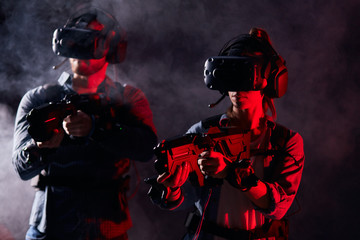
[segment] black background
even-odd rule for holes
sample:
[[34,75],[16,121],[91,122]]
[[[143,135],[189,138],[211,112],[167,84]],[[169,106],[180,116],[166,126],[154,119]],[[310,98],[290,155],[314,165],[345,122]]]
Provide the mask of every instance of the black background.
[[[358,223],[358,173],[359,165],[357,150],[359,146],[359,52],[360,44],[359,21],[360,3],[355,0],[342,1],[338,0],[318,1],[264,1],[167,0],[125,0],[111,1],[99,0],[92,3],[114,14],[128,34],[128,54],[125,63],[108,67],[108,74],[119,81],[137,86],[144,91],[151,105],[159,139],[181,134],[194,123],[209,116],[222,112],[229,104],[228,99],[212,110],[206,106],[219,98],[219,93],[207,89],[203,82],[203,65],[206,58],[216,55],[225,42],[239,34],[246,33],[254,26],[261,27],[267,30],[275,48],[286,60],[289,72],[289,83],[287,95],[275,101],[278,115],[278,122],[299,132],[304,138],[306,159],[304,172],[298,195],[301,211],[290,218],[290,239],[334,239],[359,238]],[[15,239],[24,239],[34,193],[28,182],[22,182],[15,174],[11,162],[12,134],[16,109],[21,97],[27,90],[42,84],[56,81],[62,71],[70,71],[68,62],[58,70],[52,70],[52,66],[61,62],[62,58],[54,55],[51,49],[51,40],[54,29],[63,25],[79,1],[47,0],[3,0],[0,4],[0,144],[0,225],[8,229]],[[152,162],[136,165],[140,175],[135,174],[135,168],[131,169],[132,183],[130,206],[134,225],[129,233],[130,239],[179,239],[184,232],[183,224],[185,212],[166,212],[152,205],[146,195],[148,187],[140,180],[155,173]],[[299,206],[294,204],[290,212],[298,210]],[[136,191],[136,178],[141,181]]]

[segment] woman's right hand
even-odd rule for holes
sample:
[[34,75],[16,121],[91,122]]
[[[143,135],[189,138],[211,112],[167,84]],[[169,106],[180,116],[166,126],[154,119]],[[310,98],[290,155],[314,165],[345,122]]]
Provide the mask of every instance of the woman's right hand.
[[190,170],[190,165],[187,163],[189,162],[184,162],[180,165],[177,165],[174,174],[169,174],[171,173],[166,172],[158,176],[157,181],[158,183],[162,184],[166,187],[174,189],[175,188],[181,187],[186,181],[188,177]]
[[167,172],[162,174],[158,176],[157,181],[158,183],[162,184],[167,188],[167,192],[165,197],[168,201],[173,202],[179,200],[182,195],[181,196],[181,191],[180,187],[185,183],[188,177],[190,170],[190,166],[187,162],[183,162],[182,164],[177,166],[175,171],[173,175]]

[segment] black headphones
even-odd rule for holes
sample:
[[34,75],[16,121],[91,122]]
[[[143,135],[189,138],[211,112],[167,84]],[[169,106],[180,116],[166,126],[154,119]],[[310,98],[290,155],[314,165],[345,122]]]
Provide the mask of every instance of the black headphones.
[[[69,19],[63,28],[59,28],[54,31],[53,38],[53,50],[55,54],[66,57],[85,59],[99,59],[106,56],[106,61],[110,63],[119,63],[125,60],[127,44],[126,33],[120,26],[114,17],[110,14],[97,8],[84,8],[76,13],[76,14]],[[87,28],[88,24],[95,20],[104,26],[101,30],[95,30]]]
[[261,74],[263,78],[267,79],[267,85],[263,90],[265,95],[271,98],[277,98],[281,97],[286,93],[288,81],[288,73],[285,60],[278,54],[272,46],[269,38],[267,34],[264,30],[257,28],[251,29],[249,34],[240,35],[232,39],[224,45],[224,46],[220,51],[219,56],[241,56],[242,53],[247,51],[250,52],[259,51],[263,53],[264,61],[262,65]]

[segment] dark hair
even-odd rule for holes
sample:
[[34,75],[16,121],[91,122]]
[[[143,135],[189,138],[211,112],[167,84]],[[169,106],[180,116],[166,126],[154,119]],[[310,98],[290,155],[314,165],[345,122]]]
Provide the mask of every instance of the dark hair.
[[272,48],[270,39],[266,31],[260,28],[252,28],[248,34],[242,34],[235,37],[226,43],[220,51],[218,56],[240,56],[246,53],[250,53],[259,52],[263,53],[264,57],[269,58],[275,54],[276,54],[275,50]]

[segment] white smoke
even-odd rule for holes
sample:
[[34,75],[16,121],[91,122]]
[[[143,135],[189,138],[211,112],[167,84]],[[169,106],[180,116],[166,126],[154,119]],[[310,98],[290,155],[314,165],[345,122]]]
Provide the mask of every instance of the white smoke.
[[[171,0],[167,1],[151,0],[94,0],[83,2],[97,5],[113,14],[128,34],[128,52],[126,62],[108,70],[119,81],[138,86],[144,91],[150,102],[160,139],[183,133],[195,122],[223,111],[230,104],[226,100],[213,110],[206,107],[220,97],[217,92],[208,90],[203,83],[203,65],[206,58],[216,55],[225,42],[239,34],[248,32],[251,27],[257,26],[267,30],[276,50],[286,59],[289,72],[288,92],[284,97],[275,101],[279,122],[301,133],[304,139],[306,156],[305,169],[299,195],[303,211],[294,219],[291,239],[305,239],[307,234],[323,239],[342,236],[335,226],[349,227],[337,219],[347,219],[356,223],[356,219],[346,207],[357,204],[350,200],[344,204],[341,196],[348,196],[352,184],[358,182],[357,166],[359,161],[356,153],[359,142],[360,129],[356,120],[360,118],[358,109],[360,85],[358,81],[359,71],[359,34],[357,29],[360,4],[355,0],[346,1],[330,0],[323,3],[316,1],[261,1]],[[63,25],[78,2],[74,0],[67,1],[55,0],[15,0],[0,2],[0,45],[2,56],[0,60],[0,168],[0,223],[10,229],[16,239],[23,239],[31,206],[33,193],[27,182],[23,182],[15,175],[11,162],[12,135],[14,112],[20,96],[29,89],[41,84],[55,82],[62,70],[69,70],[68,63],[55,72],[50,68],[62,60],[51,52],[51,39],[54,29]],[[145,233],[155,239],[167,239],[172,232],[177,240],[183,232],[183,213],[171,213],[162,211],[151,205],[146,195],[148,187],[141,183],[138,194],[129,202],[135,225],[129,235],[135,239],[145,238]],[[151,163],[139,164],[138,168],[142,178],[155,174]],[[323,201],[331,205],[330,211]]]
[[0,104],[0,157],[1,155],[0,164],[0,223],[3,233],[5,229],[16,239],[23,239],[28,226],[28,217],[30,213],[31,204],[33,196],[33,190],[28,182],[24,182],[16,175],[11,161],[12,143],[12,139],[14,124],[14,118],[11,114],[10,110],[6,105]]

